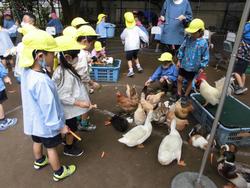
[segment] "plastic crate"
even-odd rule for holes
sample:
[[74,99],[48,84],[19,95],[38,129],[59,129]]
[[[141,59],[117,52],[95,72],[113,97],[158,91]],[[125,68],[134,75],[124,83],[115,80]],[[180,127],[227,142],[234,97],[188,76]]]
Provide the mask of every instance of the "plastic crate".
[[90,76],[93,80],[101,82],[117,82],[119,77],[120,68],[121,64],[121,60],[119,59],[115,59],[113,65],[111,66],[92,66],[92,71],[90,72]]
[[[249,127],[241,127],[238,125],[234,127],[233,125],[228,126],[223,124],[222,121],[223,118],[220,118],[216,132],[215,138],[219,146],[223,145],[224,144],[234,144],[238,146],[246,145],[250,145],[250,123],[248,120],[245,124],[249,125]],[[193,112],[193,116],[196,118],[206,131],[208,134],[211,131],[214,119],[214,117],[207,109],[203,107],[197,99],[198,97],[202,97],[197,93],[193,93],[195,94],[191,94],[192,102],[195,110]],[[228,96],[226,100],[233,100],[241,106],[240,108],[241,108],[250,113],[250,108],[235,98],[231,96]],[[231,114],[227,112],[223,109],[222,116],[224,115],[231,116],[231,118],[235,116],[235,120],[237,121],[237,118],[241,118],[235,114]],[[242,110],[237,107],[235,107],[237,111]],[[245,118],[247,119],[248,118],[249,120],[249,116]],[[216,106],[215,109],[217,108]]]
[[107,34],[107,38],[113,38],[115,35],[115,27],[117,27],[113,24],[110,24],[106,29]]

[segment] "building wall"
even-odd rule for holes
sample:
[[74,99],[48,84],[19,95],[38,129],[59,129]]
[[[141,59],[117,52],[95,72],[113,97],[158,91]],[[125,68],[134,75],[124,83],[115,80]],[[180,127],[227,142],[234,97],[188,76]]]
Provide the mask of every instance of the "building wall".
[[[226,30],[231,30],[233,31],[237,29],[242,12],[244,7],[244,3],[232,2],[229,3],[225,2],[202,2],[200,3],[191,1],[190,0],[194,16],[194,17],[198,17],[204,20],[206,24],[206,27],[212,27],[217,30],[221,30],[223,28]],[[123,16],[124,12],[128,11],[137,10],[147,10],[149,9],[159,15],[162,4],[160,2],[158,7],[152,4],[149,6],[148,1],[122,1],[122,5],[120,0],[112,0],[114,1],[103,0],[102,3],[105,13],[109,14],[109,21],[117,24],[121,22],[123,23]],[[81,6],[81,15],[91,20],[95,21],[98,14],[96,10],[96,2],[82,1]]]

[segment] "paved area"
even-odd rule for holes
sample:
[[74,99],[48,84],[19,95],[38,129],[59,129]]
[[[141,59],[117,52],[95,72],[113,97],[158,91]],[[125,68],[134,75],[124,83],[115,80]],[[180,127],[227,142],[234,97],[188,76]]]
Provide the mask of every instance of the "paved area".
[[[163,126],[154,126],[152,135],[145,143],[145,148],[141,149],[135,148],[129,148],[119,143],[117,139],[121,137],[121,133],[116,131],[112,126],[104,126],[104,122],[108,117],[99,111],[91,111],[91,121],[97,125],[97,130],[91,133],[83,132],[79,133],[83,140],[79,144],[85,149],[85,154],[80,157],[67,157],[62,154],[63,146],[60,146],[58,149],[62,163],[67,164],[73,163],[77,165],[77,171],[72,177],[68,178],[61,182],[55,183],[52,178],[52,171],[49,166],[41,170],[37,171],[33,169],[32,143],[30,137],[23,135],[22,113],[19,86],[14,83],[14,86],[8,87],[7,90],[15,89],[17,93],[8,93],[9,100],[3,104],[8,117],[18,117],[18,125],[5,131],[0,133],[1,142],[0,143],[0,175],[1,187],[11,188],[56,187],[64,188],[75,187],[100,188],[138,188],[157,188],[170,187],[171,181],[179,172],[190,171],[198,172],[203,154],[203,151],[192,147],[185,142],[183,146],[183,152],[182,157],[188,165],[185,167],[180,167],[174,162],[168,166],[161,166],[157,160],[157,154],[159,145],[162,139],[168,132],[167,127]],[[120,109],[116,106],[115,93],[115,86],[124,91],[126,83],[134,84],[138,86],[138,90],[148,78],[158,65],[157,59],[160,54],[155,53],[151,50],[146,50],[140,53],[140,57],[141,63],[144,68],[144,73],[140,74],[136,74],[134,78],[126,78],[127,67],[122,50],[120,40],[111,40],[110,51],[112,56],[116,58],[122,59],[122,64],[119,82],[114,84],[110,84],[104,83],[103,89],[91,95],[92,101],[98,105],[101,110],[105,109],[116,113]],[[217,186],[220,187],[226,182],[217,174],[215,164],[211,165],[208,163],[205,171],[205,175],[212,179]],[[207,68],[208,78],[210,83],[225,75],[225,71],[216,72],[212,66]],[[246,156],[240,155],[236,159],[242,162],[247,162],[249,149],[245,148],[240,148],[240,152],[245,152]],[[188,130],[198,122],[191,116],[189,116],[191,124],[182,134],[184,141],[186,141]],[[240,100],[249,105],[250,105],[250,94],[248,93],[239,97]],[[247,79],[249,89],[250,87],[250,77],[248,74]],[[103,151],[105,153],[104,157],[100,158]]]

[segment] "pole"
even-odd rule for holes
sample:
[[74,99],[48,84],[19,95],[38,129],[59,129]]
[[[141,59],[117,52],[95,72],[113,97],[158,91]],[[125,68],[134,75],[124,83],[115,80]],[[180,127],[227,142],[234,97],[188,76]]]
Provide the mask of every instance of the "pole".
[[210,138],[208,144],[208,146],[203,156],[201,167],[199,173],[199,175],[196,181],[195,186],[196,188],[200,188],[202,187],[201,183],[201,179],[207,160],[215,134],[219,119],[222,111],[226,96],[227,92],[227,89],[229,85],[231,76],[233,70],[234,64],[236,57],[237,52],[241,39],[242,34],[243,32],[244,26],[247,20],[249,12],[250,6],[250,0],[247,0],[245,4],[245,7],[242,16],[240,24],[238,30],[236,39],[231,56],[228,69],[227,72],[225,82],[222,93],[220,101],[216,112],[215,119],[213,123],[212,129],[210,134]]

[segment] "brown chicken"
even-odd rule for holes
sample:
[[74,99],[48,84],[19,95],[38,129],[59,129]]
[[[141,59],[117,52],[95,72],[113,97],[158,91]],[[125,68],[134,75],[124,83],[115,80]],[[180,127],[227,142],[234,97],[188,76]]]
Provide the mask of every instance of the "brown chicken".
[[176,118],[176,128],[179,132],[180,131],[184,130],[189,123],[187,119],[180,119],[175,116],[175,106],[174,103],[171,107],[170,105],[170,108],[167,114],[167,123],[169,127],[171,123],[174,118]]
[[151,103],[145,100],[145,93],[142,92],[141,94],[141,98],[140,102],[142,106],[142,107],[146,112],[150,112],[148,111],[153,110],[154,107],[153,106]]
[[118,105],[126,112],[132,112],[136,110],[138,105],[138,100],[133,100],[124,95],[119,91],[116,93],[117,101]]
[[161,98],[165,93],[164,92],[160,92],[154,95],[148,95],[146,98],[146,100],[150,102],[154,107],[160,102]]
[[194,109],[192,105],[192,103],[189,103],[186,107],[182,107],[180,101],[177,101],[175,104],[175,115],[179,118],[184,119],[188,117],[186,116],[190,115],[188,114],[194,110]]

